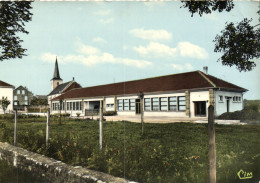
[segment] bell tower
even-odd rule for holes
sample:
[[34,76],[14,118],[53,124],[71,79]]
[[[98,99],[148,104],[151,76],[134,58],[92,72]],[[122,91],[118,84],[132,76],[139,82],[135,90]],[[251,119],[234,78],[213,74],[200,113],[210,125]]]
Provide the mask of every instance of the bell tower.
[[62,84],[63,81],[60,77],[57,58],[56,56],[55,67],[53,77],[51,80],[51,84],[52,90],[56,88],[58,85]]

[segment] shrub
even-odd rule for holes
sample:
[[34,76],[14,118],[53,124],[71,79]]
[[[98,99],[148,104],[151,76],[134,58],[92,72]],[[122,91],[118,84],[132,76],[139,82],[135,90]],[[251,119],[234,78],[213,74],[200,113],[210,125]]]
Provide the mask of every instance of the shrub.
[[105,116],[112,116],[117,115],[117,111],[107,111],[102,114]]
[[260,112],[250,109],[246,109],[239,111],[231,112],[227,113],[229,112],[224,113],[217,117],[217,119],[221,119],[234,120],[260,120]]

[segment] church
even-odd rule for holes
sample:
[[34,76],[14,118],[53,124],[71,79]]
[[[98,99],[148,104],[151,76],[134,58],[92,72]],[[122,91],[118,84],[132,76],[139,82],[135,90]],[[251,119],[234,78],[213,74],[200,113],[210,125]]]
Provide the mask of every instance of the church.
[[52,85],[52,90],[48,97],[51,110],[51,113],[59,113],[61,103],[61,113],[68,113],[72,116],[80,115],[81,116],[87,116],[89,111],[99,110],[101,103],[104,112],[113,111],[119,116],[131,116],[140,115],[142,109],[144,116],[154,116],[181,117],[185,118],[208,117],[207,109],[210,104],[214,106],[216,116],[220,115],[225,112],[231,112],[243,109],[243,93],[248,90],[241,87],[220,79],[208,74],[207,67],[204,67],[204,72],[200,71],[196,71],[174,74],[123,82],[95,86],[82,88],[78,83],[73,80],[66,83],[62,83],[62,79],[60,78],[57,59],[56,58],[54,74],[51,81]]

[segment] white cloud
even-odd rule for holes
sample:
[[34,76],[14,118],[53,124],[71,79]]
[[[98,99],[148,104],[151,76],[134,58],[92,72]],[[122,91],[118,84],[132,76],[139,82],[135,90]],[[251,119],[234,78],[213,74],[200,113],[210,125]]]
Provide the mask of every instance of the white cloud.
[[172,57],[176,56],[176,53],[177,49],[175,48],[171,48],[168,46],[160,43],[152,42],[145,47],[141,46],[137,47],[134,47],[134,50],[140,54],[143,55],[148,55],[150,57]]
[[177,50],[178,48],[179,52],[182,57],[188,57],[202,59],[206,59],[208,56],[208,54],[205,49],[198,46],[190,43],[188,42],[180,42],[178,45]]
[[176,70],[180,71],[187,70],[193,70],[194,69],[192,65],[189,63],[187,63],[183,65],[181,64],[171,64],[171,65],[175,71]]
[[102,10],[94,12],[94,15],[103,16],[109,15],[111,12],[111,10]]
[[168,41],[172,39],[172,34],[165,30],[154,30],[152,29],[146,30],[142,28],[140,29],[134,29],[129,31],[129,33],[136,37],[144,40],[157,41]]
[[[103,52],[97,48],[96,48],[92,46],[86,45],[82,43],[78,40],[75,45],[76,45],[76,50],[77,54],[73,54],[62,56],[58,56],[59,60],[59,63],[71,63],[71,62],[75,63],[79,63],[83,64],[87,66],[91,66],[104,63],[118,64],[122,64],[139,68],[145,68],[149,66],[152,66],[152,63],[148,61],[144,60],[138,60],[127,58],[114,57],[111,53]],[[55,55],[51,53],[44,53],[41,58],[43,61],[48,62],[54,62],[55,60],[56,55]]]
[[154,42],[150,42],[147,46],[141,46],[132,48],[141,55],[149,57],[159,57],[166,58],[179,56],[184,57],[188,57],[200,59],[206,59],[208,56],[208,54],[205,49],[191,43],[187,42],[179,42],[176,48],[172,48],[164,44]]
[[107,41],[100,37],[96,37],[92,39],[92,42],[96,43],[100,43],[103,44],[107,43]]
[[113,22],[115,20],[112,18],[109,18],[105,19],[100,19],[99,22],[103,24],[108,24]]

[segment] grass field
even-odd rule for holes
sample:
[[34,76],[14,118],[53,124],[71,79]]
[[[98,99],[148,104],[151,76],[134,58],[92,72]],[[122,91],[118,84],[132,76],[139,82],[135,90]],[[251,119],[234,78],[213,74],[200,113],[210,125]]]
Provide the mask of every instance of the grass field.
[[[18,122],[18,146],[25,148],[32,151],[46,155],[73,165],[79,165],[104,172],[131,180],[143,182],[207,182],[208,147],[207,124],[201,124],[176,123],[168,124],[145,124],[145,134],[141,136],[141,128],[140,124],[125,122],[104,122],[104,143],[102,152],[98,148],[98,121],[75,121],[63,121],[60,127],[57,122],[51,122],[50,133],[50,148],[46,151],[45,144],[45,123],[41,122]],[[216,125],[217,170],[217,182],[255,182],[260,180],[260,125],[232,126]],[[6,122],[3,118],[0,122],[0,141],[13,142],[13,122]],[[253,173],[253,179],[247,180],[239,180],[237,173],[240,169]]]

